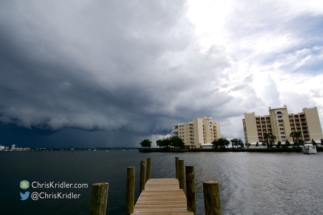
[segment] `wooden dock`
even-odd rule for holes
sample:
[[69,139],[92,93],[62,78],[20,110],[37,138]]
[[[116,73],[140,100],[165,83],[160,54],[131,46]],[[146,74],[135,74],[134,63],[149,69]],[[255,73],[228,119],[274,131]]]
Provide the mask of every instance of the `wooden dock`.
[[183,190],[179,188],[179,183],[178,179],[174,178],[162,178],[158,179],[150,179],[146,182],[145,186],[145,190],[142,191],[134,207],[134,211],[133,215],[141,215],[139,214],[148,215],[193,215],[194,213],[187,210],[187,200],[185,194]]
[[[140,168],[140,178],[139,183],[140,191],[140,195],[135,205],[135,167],[131,166],[127,168],[126,197],[126,215],[192,215],[196,214],[196,206],[195,187],[194,170],[194,166],[184,166],[184,161],[179,159],[178,157],[175,157],[176,178],[158,178],[152,179],[150,176],[151,170],[151,158],[147,158],[147,167],[145,161],[141,161]],[[208,180],[203,182],[203,187],[205,211],[205,215],[221,215],[220,197],[219,186],[218,182]],[[96,183],[92,184],[90,207],[90,215],[106,215],[108,191],[109,184],[106,182],[101,183]]]

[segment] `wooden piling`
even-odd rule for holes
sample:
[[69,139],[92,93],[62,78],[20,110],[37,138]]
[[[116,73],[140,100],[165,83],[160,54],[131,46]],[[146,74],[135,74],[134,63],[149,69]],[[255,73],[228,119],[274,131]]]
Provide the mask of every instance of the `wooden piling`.
[[151,158],[147,158],[147,162],[146,177],[146,182],[150,179],[151,175]]
[[134,212],[134,205],[135,187],[135,167],[132,166],[127,168],[127,178],[126,195],[126,215],[129,215]]
[[184,160],[179,160],[179,183],[180,189],[183,189],[185,193],[184,183],[185,185],[184,179],[185,181],[184,176]]
[[109,184],[104,182],[102,183],[96,183],[92,184],[91,196],[90,205],[90,215],[106,215],[107,202],[108,196],[108,190]]
[[218,182],[216,181],[203,181],[204,201],[205,211],[205,215],[221,215],[220,197],[219,186]]
[[145,161],[141,161],[140,168],[140,194],[145,188],[145,181],[146,169],[146,165]]
[[178,167],[179,163],[178,160],[179,162],[179,157],[175,157],[175,166],[176,174],[176,178],[179,179],[179,167],[178,169],[179,165]]
[[194,170],[194,166],[187,166],[185,167],[186,177],[186,188],[187,206],[187,210],[192,212],[196,215],[196,203],[195,186],[195,181]]

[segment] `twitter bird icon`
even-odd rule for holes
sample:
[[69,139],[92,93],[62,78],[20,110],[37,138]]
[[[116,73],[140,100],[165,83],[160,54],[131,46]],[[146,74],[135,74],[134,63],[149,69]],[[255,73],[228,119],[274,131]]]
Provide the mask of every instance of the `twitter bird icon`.
[[21,193],[20,191],[20,196],[22,201],[27,200],[29,198],[30,192],[26,191],[25,193]]

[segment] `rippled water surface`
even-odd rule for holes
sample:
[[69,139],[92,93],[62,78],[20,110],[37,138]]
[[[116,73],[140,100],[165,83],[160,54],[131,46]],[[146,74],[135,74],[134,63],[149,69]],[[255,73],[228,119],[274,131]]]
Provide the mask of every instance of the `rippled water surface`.
[[[139,168],[140,160],[144,160],[148,157],[152,157],[152,177],[175,177],[175,157],[179,157],[185,161],[185,165],[193,165],[195,169],[196,193],[198,210],[196,214],[204,214],[202,180],[217,180],[220,184],[222,215],[241,214],[257,214],[261,215],[272,214],[282,215],[287,214],[323,214],[323,184],[321,180],[323,176],[322,165],[323,153],[312,155],[304,155],[300,153],[233,153],[229,152],[223,153],[208,152],[194,153],[140,153],[136,150],[109,150],[109,152],[101,151],[35,152],[0,152],[0,214],[51,214],[55,215],[74,214],[88,214],[91,189],[27,189],[31,192],[73,192],[81,195],[79,199],[75,200],[50,199],[34,201],[30,199],[21,202],[19,193],[24,191],[18,186],[21,180],[48,182],[88,183],[90,185],[96,182],[109,182],[108,207],[107,214],[117,215],[125,212],[125,198],[126,170],[128,166],[136,166],[136,186],[139,181]],[[136,191],[136,199],[138,196],[138,185]]]

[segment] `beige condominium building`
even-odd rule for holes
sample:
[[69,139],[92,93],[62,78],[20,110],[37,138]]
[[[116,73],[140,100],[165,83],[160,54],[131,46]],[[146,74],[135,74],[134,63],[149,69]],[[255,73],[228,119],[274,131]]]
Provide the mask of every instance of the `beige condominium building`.
[[290,132],[301,132],[301,139],[305,141],[309,141],[313,139],[317,141],[323,138],[323,136],[320,122],[318,112],[316,107],[312,108],[303,108],[303,111],[299,113],[288,113],[287,106],[285,105],[281,108],[269,108],[269,115],[260,116],[256,116],[254,112],[252,113],[245,113],[243,121],[244,134],[246,143],[261,142],[265,142],[266,140],[264,136],[265,133],[271,134],[276,136],[275,142],[289,140],[287,141],[293,142],[292,137],[290,137]]
[[190,147],[191,148],[200,148],[200,144],[211,143],[215,140],[221,138],[220,128],[220,124],[219,123],[212,120],[212,118],[203,117],[202,119],[198,118],[194,118],[192,122],[181,123],[175,124],[172,127],[172,132],[174,136],[178,136],[179,137],[184,141],[185,145]]

